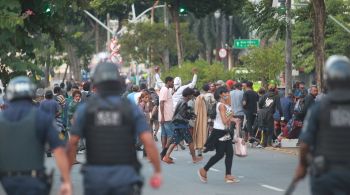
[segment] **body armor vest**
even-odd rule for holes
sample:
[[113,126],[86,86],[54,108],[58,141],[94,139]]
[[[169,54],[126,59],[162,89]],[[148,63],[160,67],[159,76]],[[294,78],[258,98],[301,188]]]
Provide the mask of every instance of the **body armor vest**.
[[320,116],[320,123],[319,130],[317,134],[316,140],[315,154],[318,155],[324,156],[327,161],[331,164],[350,164],[350,151],[348,146],[350,138],[350,101],[344,102],[331,102],[328,98],[324,98],[321,103]]
[[[88,100],[87,105],[87,109],[86,124],[84,129],[84,133],[86,140],[86,150],[87,164],[94,165],[131,165],[138,169],[139,165],[137,158],[135,146],[136,133],[132,119],[133,117],[132,108],[129,101],[125,100],[121,100],[118,104],[114,103],[100,97],[95,97]],[[106,107],[106,102],[109,106]]]
[[44,168],[44,156],[45,152],[44,145],[38,137],[37,133],[36,124],[36,120],[37,112],[35,108],[33,108],[32,111],[19,121],[9,121],[5,118],[3,114],[0,114],[0,172],[9,171],[21,171],[40,170]]

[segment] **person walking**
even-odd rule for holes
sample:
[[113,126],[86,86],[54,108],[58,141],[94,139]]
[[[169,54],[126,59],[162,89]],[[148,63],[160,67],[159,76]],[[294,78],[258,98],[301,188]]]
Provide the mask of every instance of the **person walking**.
[[189,124],[189,120],[193,119],[195,117],[194,113],[188,111],[190,110],[190,109],[188,105],[188,101],[192,99],[194,92],[194,90],[190,88],[187,88],[182,91],[183,99],[179,101],[176,107],[172,121],[174,125],[174,134],[172,138],[171,143],[165,155],[162,160],[167,163],[171,164],[175,162],[170,158],[170,155],[175,147],[176,146],[183,140],[185,140],[188,145],[189,145],[190,153],[192,157],[192,163],[196,163],[202,160],[202,157],[196,157],[195,152],[192,135],[191,134],[189,128],[190,128]]
[[194,128],[193,133],[194,148],[198,150],[198,156],[202,156],[202,154],[204,147],[205,141],[207,140],[208,134],[208,120],[207,107],[205,99],[205,94],[200,94],[195,100],[195,107],[194,111],[196,116]]
[[86,163],[82,169],[84,180],[84,195],[104,195],[109,194],[113,195],[140,194],[140,190],[143,180],[140,174],[140,164],[138,160],[135,145],[135,137],[139,137],[145,147],[148,156],[154,168],[154,172],[151,178],[151,183],[153,187],[159,187],[162,180],[160,162],[157,149],[150,130],[143,114],[138,107],[127,99],[121,97],[124,89],[125,81],[120,75],[117,65],[109,62],[99,62],[91,71],[92,84],[96,87],[96,95],[90,98],[79,107],[74,117],[74,121],[69,142],[68,151],[70,162],[73,163],[79,139],[85,138],[86,142]]
[[350,111],[350,60],[344,56],[331,56],[327,61],[325,67],[325,81],[328,89],[328,93],[320,101],[315,103],[306,115],[305,121],[300,139],[300,157],[298,166],[297,166],[293,180],[293,185],[306,176],[308,168],[310,170],[311,192],[314,195],[327,195],[350,194],[350,151],[348,145],[350,137],[350,125],[349,121]]
[[55,157],[56,162],[60,172],[62,181],[60,191],[60,195],[68,195],[72,194],[72,190],[71,179],[69,173],[68,159],[65,152],[64,144],[59,138],[59,133],[54,125],[54,117],[39,108],[32,103],[32,98],[34,98],[35,85],[31,82],[29,78],[24,76],[20,76],[12,79],[6,89],[6,95],[9,105],[7,109],[0,113],[0,181],[5,191],[9,195],[45,195],[49,194],[52,181],[52,174],[50,178],[45,172],[44,162],[45,144],[48,143]]
[[211,167],[219,161],[225,156],[225,175],[224,179],[226,183],[236,183],[240,181],[231,174],[232,165],[233,157],[233,153],[232,138],[233,134],[228,131],[230,123],[233,119],[233,115],[231,107],[228,103],[229,96],[229,92],[225,86],[222,86],[217,89],[215,93],[215,98],[218,102],[216,108],[216,117],[214,121],[214,129],[208,140],[206,144],[207,150],[211,150],[211,148],[215,148],[216,152],[214,156],[210,158],[206,165],[198,171],[199,179],[203,182],[207,182],[207,173]]
[[166,77],[165,80],[166,85],[161,88],[159,98],[160,103],[159,112],[159,116],[161,127],[161,135],[162,149],[163,149],[160,154],[161,160],[165,156],[167,149],[168,151],[168,146],[170,145],[171,139],[174,133],[172,122],[173,113],[172,87],[173,89],[174,85],[174,79],[171,77]]

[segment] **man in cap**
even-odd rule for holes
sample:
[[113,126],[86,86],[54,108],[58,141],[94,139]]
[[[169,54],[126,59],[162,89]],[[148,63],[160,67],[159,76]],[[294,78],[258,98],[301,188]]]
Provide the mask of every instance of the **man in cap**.
[[349,121],[350,111],[350,60],[344,56],[331,56],[326,62],[324,78],[329,91],[320,102],[316,102],[307,113],[300,138],[300,158],[293,181],[295,183],[306,176],[308,167],[310,170],[311,192],[315,195],[344,194],[350,194],[350,151],[348,145],[350,137],[350,125]]
[[60,139],[52,116],[39,109],[32,103],[35,87],[28,77],[20,76],[11,80],[7,88],[6,96],[9,101],[9,107],[0,114],[0,179],[5,191],[9,195],[29,194],[32,195],[49,195],[52,179],[46,175],[44,165],[45,143],[48,142],[55,156],[56,162],[61,174],[62,181],[61,190],[61,194],[71,194],[72,190],[71,185],[68,162],[63,143]]
[[157,149],[151,132],[145,120],[144,116],[135,104],[126,99],[122,99],[121,95],[125,89],[125,81],[120,75],[117,65],[109,62],[100,62],[91,70],[92,79],[92,83],[96,88],[96,95],[90,98],[79,107],[74,117],[68,149],[71,165],[73,162],[79,140],[85,138],[86,142],[86,163],[83,167],[84,185],[84,193],[88,195],[111,194],[116,195],[135,194],[139,194],[142,181],[140,174],[140,164],[137,158],[135,146],[135,137],[138,136],[143,143],[149,158],[154,168],[154,173],[150,180],[154,187],[159,187],[162,179],[161,174],[160,162]]

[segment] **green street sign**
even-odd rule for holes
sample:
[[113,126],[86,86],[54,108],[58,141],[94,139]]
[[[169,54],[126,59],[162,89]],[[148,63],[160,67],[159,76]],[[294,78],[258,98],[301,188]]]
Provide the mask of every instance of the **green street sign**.
[[260,39],[236,39],[235,41],[234,39],[234,44],[233,44],[235,49],[244,49],[248,48],[252,46],[259,47],[260,45]]

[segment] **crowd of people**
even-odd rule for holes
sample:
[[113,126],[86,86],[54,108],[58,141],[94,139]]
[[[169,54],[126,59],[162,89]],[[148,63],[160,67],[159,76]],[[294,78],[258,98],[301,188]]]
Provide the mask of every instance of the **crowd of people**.
[[[170,165],[176,163],[170,154],[179,147],[184,150],[188,146],[193,164],[203,160],[203,153],[214,150],[215,153],[202,168],[197,171],[199,180],[205,183],[208,179],[208,170],[225,156],[225,172],[224,179],[226,183],[236,183],[240,180],[232,174],[232,163],[234,154],[233,143],[237,153],[237,146],[268,147],[281,147],[281,139],[299,139],[302,127],[301,150],[310,150],[306,144],[311,144],[311,133],[316,131],[314,127],[303,124],[305,118],[319,116],[315,109],[326,109],[321,106],[328,106],[332,111],[330,115],[324,112],[322,118],[331,118],[332,120],[317,121],[313,118],[313,126],[317,123],[334,126],[334,130],[339,129],[335,121],[345,126],[349,124],[346,117],[348,112],[345,108],[330,106],[334,103],[341,105],[348,101],[348,97],[339,97],[348,86],[350,71],[348,58],[334,57],[335,61],[330,60],[327,64],[328,84],[333,91],[329,97],[318,93],[318,88],[314,84],[307,90],[303,82],[296,82],[291,92],[287,95],[273,83],[268,84],[267,89],[261,87],[256,93],[253,89],[253,82],[249,81],[221,80],[204,84],[201,89],[195,88],[199,76],[197,68],[192,69],[193,80],[184,86],[180,77],[165,76],[164,83],[161,79],[159,66],[155,68],[155,86],[149,87],[143,81],[140,86],[133,84],[126,87],[124,78],[120,75],[116,64],[104,61],[97,64],[92,71],[92,82],[55,84],[52,90],[39,88],[34,95],[35,86],[28,77],[17,77],[10,81],[5,96],[0,92],[1,111],[0,116],[0,138],[5,138],[0,143],[0,160],[0,173],[0,178],[6,192],[10,194],[23,194],[27,189],[35,190],[35,194],[47,194],[49,188],[39,189],[40,183],[33,183],[33,178],[49,184],[50,179],[45,175],[42,154],[46,153],[49,158],[54,153],[62,178],[61,194],[71,194],[71,182],[69,171],[72,165],[80,163],[76,159],[76,153],[86,149],[86,163],[83,167],[85,194],[121,194],[130,193],[139,194],[142,181],[139,173],[140,165],[135,150],[143,150],[143,154],[153,165],[154,173],[151,179],[151,185],[156,188],[160,186],[162,182],[160,160]],[[306,152],[301,155],[301,163],[296,173],[295,182],[305,176]],[[334,136],[322,126],[321,130],[329,148],[334,149]],[[333,158],[334,150],[316,150]],[[162,150],[159,154],[155,144],[159,139],[159,129]],[[316,101],[327,102],[331,104],[317,104],[316,108],[312,106]],[[313,115],[307,114],[311,106]],[[45,147],[44,142],[49,142],[49,147]],[[339,155],[334,159],[339,160],[343,155]],[[32,155],[30,159],[25,159],[28,154]],[[348,155],[348,149],[341,154]],[[104,183],[105,178],[112,182]],[[248,155],[239,153],[240,157]],[[312,132],[307,130],[313,128]],[[345,137],[342,143],[346,142]]]

